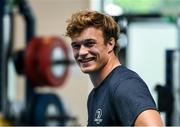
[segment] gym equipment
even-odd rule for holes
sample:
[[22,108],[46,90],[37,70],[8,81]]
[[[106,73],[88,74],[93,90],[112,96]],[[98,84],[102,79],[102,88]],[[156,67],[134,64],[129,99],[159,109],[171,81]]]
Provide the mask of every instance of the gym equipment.
[[64,82],[68,74],[69,66],[69,65],[74,63],[69,59],[68,49],[63,39],[59,37],[34,37],[28,44],[28,45],[25,50],[26,51],[18,51],[14,56],[14,61],[16,68],[18,74],[25,74],[30,81],[31,81],[33,85],[38,86],[61,86]]
[[[2,123],[10,122],[14,125],[64,125],[69,120],[75,120],[76,118],[71,117],[67,115],[60,98],[53,94],[38,94],[35,87],[42,86],[63,86],[64,82],[68,75],[69,65],[73,63],[70,59],[69,61],[68,49],[63,39],[57,36],[53,37],[35,37],[35,18],[29,5],[27,0],[0,0],[0,44],[1,42],[0,48],[2,52],[0,56],[0,68],[1,72],[0,79],[0,93],[1,97],[0,102],[0,110],[2,113],[3,119],[0,119]],[[23,102],[22,101],[23,106],[16,107],[15,106],[21,104],[18,102],[14,102],[8,98],[8,90],[10,86],[8,83],[8,74],[9,70],[8,66],[11,59],[14,59],[15,67],[18,74],[22,74],[26,76],[25,89],[25,98]],[[13,36],[14,30],[13,21],[14,7],[17,7],[19,12],[22,16],[25,24],[25,41],[26,48],[16,53],[12,53],[12,49],[14,40]]]
[[69,66],[72,62],[69,60],[68,49],[66,45],[65,44],[64,40],[59,37],[45,37],[47,38],[35,37],[37,38],[33,38],[28,45],[25,51],[24,58],[24,66],[25,72],[27,76],[34,85],[43,86],[47,85],[50,86],[61,86],[64,82],[68,74]]
[[21,75],[24,74],[24,69],[23,71],[24,64],[23,60],[24,54],[24,50],[20,50],[16,52],[13,54],[13,59],[15,67],[15,69],[17,73],[17,74]]
[[0,93],[1,97],[0,102],[0,109],[4,117],[6,117],[7,114],[8,116],[8,111],[9,105],[7,104],[8,102],[8,86],[7,84],[9,83],[8,78],[8,64],[7,64],[11,54],[13,43],[13,30],[14,32],[13,23],[14,18],[13,16],[12,9],[14,5],[15,4],[11,4],[11,2],[7,0],[1,0],[0,5],[1,10],[0,15],[0,24],[1,22],[0,31],[0,52],[1,50],[0,59]]
[[[154,13],[150,14],[125,14],[115,17],[114,18],[120,26],[122,32],[126,34],[128,38],[128,42],[127,49],[125,46],[125,55],[120,57],[122,62],[123,60],[127,61],[126,65],[130,68],[137,71],[140,74],[146,78],[148,86],[154,98],[158,103],[158,110],[162,113],[162,117],[165,122],[166,126],[180,125],[176,123],[180,123],[180,113],[179,104],[180,106],[179,99],[179,91],[173,87],[179,87],[179,76],[180,70],[178,66],[174,67],[175,62],[179,66],[179,56],[175,57],[173,52],[174,48],[179,50],[180,44],[179,42],[180,24],[178,16],[166,14],[158,13]],[[150,63],[152,64],[148,68],[141,65],[148,65]],[[151,54],[148,49],[154,49]],[[166,57],[164,51],[168,49],[169,51],[166,52]],[[154,68],[153,77],[151,73]],[[120,54],[123,53],[121,49]],[[156,86],[156,92],[154,89]],[[164,69],[164,64],[166,66]]]
[[64,125],[64,120],[52,120],[52,122],[47,120],[48,118],[48,117],[52,116],[56,117],[60,116],[64,116],[65,114],[63,106],[59,98],[56,96],[52,94],[46,94],[44,95],[40,95],[38,98],[37,103],[36,101],[36,106],[34,110],[34,120],[35,124],[43,125],[47,125],[52,124],[62,126]]
[[[3,36],[3,23],[4,9],[3,8],[5,4],[4,0],[1,0],[0,3],[0,50],[2,51]],[[1,72],[0,79],[0,97],[1,95],[0,104],[0,111],[2,111],[3,100],[2,96],[3,96],[2,90],[3,92],[2,78],[2,61],[1,63],[2,59],[2,55],[1,53],[0,60],[0,74]]]
[[50,93],[45,93],[47,94],[37,94],[33,97],[31,101],[28,105],[28,125],[32,125],[45,126],[62,126],[66,125],[67,122],[71,120],[76,120],[76,118],[70,116],[66,113],[62,102],[61,99],[54,94]]
[[[179,97],[180,97],[179,90],[179,50],[175,49],[177,50],[168,49],[167,51],[166,49],[166,82],[165,86],[159,85],[156,86],[156,88],[158,95],[158,108],[160,112],[164,112],[166,115],[166,125],[169,126],[178,126],[180,123],[180,118]],[[164,99],[165,98],[167,99]]]

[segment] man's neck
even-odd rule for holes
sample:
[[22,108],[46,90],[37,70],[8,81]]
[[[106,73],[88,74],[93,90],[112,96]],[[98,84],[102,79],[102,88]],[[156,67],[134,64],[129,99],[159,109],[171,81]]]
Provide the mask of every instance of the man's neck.
[[94,86],[95,87],[99,86],[104,79],[108,76],[113,69],[120,65],[121,65],[120,62],[116,56],[114,56],[110,58],[108,62],[101,70],[91,74],[89,74],[91,80]]

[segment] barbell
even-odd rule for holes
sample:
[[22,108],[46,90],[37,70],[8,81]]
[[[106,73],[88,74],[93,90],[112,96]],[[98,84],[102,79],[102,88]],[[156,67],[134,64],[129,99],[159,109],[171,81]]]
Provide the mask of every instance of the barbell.
[[35,37],[31,39],[24,51],[20,51],[16,53],[15,52],[14,58],[16,69],[19,74],[25,74],[30,81],[31,81],[33,85],[38,86],[60,86],[64,83],[66,78],[67,78],[69,71],[69,65],[74,63],[69,57],[69,53],[68,48],[65,42],[62,38],[54,36],[50,36],[52,37]]

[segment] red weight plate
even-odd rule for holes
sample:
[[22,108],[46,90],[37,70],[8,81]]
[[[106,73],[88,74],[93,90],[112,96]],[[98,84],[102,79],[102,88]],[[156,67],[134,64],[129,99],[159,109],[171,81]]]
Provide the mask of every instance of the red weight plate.
[[[55,75],[55,72],[54,74],[52,66],[54,66],[53,61],[53,54],[55,51],[56,50],[60,53],[61,51],[62,59],[59,61],[68,60],[69,60],[68,49],[63,39],[62,39],[58,37],[51,37],[47,38],[43,38],[43,45],[42,45],[38,55],[39,65],[39,72],[41,76],[42,76],[44,80],[47,84],[44,85],[53,86],[62,86],[64,82],[67,77],[69,68],[69,64],[59,64],[60,67],[61,65],[61,70],[63,67],[63,71],[62,74],[58,75]],[[57,71],[61,71],[59,70],[57,69]]]
[[40,49],[42,45],[42,38],[36,37],[34,38],[32,38],[30,42],[29,42],[27,47],[26,48],[24,57],[24,61],[25,69],[24,67],[25,73],[26,75],[29,80],[30,82],[31,80],[31,84],[35,86],[41,86],[45,83],[42,80],[42,78],[39,73],[39,64],[38,57],[37,57],[39,53]]

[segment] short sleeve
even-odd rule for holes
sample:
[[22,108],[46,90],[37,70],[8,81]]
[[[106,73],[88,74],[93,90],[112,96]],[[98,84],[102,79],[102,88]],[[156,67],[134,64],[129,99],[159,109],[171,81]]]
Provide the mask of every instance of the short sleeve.
[[156,111],[156,106],[154,101],[147,86],[144,82],[143,80],[136,78],[130,78],[128,79],[127,79],[118,84],[113,95],[113,100],[114,110],[117,117],[122,123],[124,125],[129,126],[134,125],[134,123],[138,115],[142,112],[148,109],[155,109]]

